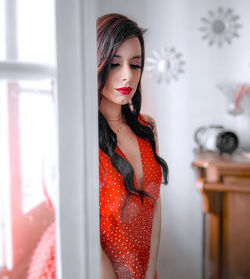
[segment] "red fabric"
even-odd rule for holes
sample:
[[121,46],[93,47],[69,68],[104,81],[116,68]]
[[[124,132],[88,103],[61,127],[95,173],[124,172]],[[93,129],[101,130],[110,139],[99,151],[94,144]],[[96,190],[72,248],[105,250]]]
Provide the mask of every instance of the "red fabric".
[[[27,279],[56,279],[56,226],[54,221],[44,232],[41,237],[33,253],[29,266],[28,272]],[[54,206],[52,201],[47,190],[44,175],[44,164],[42,169],[43,175],[42,180],[44,193],[50,209],[54,212]]]
[[[122,177],[113,167],[108,156],[103,151],[99,150],[99,178],[100,188],[99,192],[100,196],[100,237],[102,247],[112,262],[118,278],[126,278],[141,279],[145,277],[149,259],[153,216],[155,204],[153,200],[145,197],[142,204],[140,197],[131,196],[125,207],[123,218],[121,218],[121,213],[126,197],[126,191],[124,186]],[[161,169],[158,163],[155,161],[150,143],[144,139],[137,138],[138,144],[140,150],[143,169],[143,178],[144,182],[143,189],[148,192],[156,201],[160,195],[161,173]],[[118,146],[115,151],[127,161],[127,159]],[[134,176],[135,187],[137,187],[136,179]]]
[[46,230],[38,243],[31,260],[28,272],[27,279],[56,279],[56,257],[55,259],[56,251],[56,235],[55,237],[56,228],[55,223],[52,223]]

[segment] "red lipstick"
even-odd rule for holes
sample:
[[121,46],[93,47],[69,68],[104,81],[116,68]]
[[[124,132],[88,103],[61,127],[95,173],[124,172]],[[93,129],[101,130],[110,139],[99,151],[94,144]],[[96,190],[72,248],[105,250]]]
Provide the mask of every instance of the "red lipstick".
[[123,87],[115,89],[120,93],[124,95],[129,95],[131,93],[132,89],[131,87]]

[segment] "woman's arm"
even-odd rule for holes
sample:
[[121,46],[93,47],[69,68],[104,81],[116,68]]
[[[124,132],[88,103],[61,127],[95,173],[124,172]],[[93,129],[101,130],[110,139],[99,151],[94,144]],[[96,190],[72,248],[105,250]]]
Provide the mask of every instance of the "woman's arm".
[[161,201],[160,197],[157,201],[155,208],[153,219],[152,230],[151,240],[150,255],[148,268],[147,270],[145,279],[153,279],[155,274],[156,267],[158,254],[159,248],[160,239],[161,227]]
[[[152,229],[151,242],[150,254],[149,263],[145,279],[153,279],[155,275],[157,260],[159,248],[160,241],[161,225],[161,201],[160,197],[159,197],[156,203],[153,219]],[[156,147],[156,153],[158,154],[159,149],[158,138],[157,130],[155,121],[151,116],[147,115],[143,115],[144,119],[149,123],[152,125]]]
[[117,279],[115,271],[110,260],[106,254],[101,247],[101,279]]

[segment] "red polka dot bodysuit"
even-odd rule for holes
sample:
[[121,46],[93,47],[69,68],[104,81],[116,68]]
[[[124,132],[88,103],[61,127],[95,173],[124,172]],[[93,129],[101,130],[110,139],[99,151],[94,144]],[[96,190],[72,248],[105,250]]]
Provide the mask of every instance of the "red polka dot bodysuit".
[[[155,204],[151,198],[144,198],[142,203],[140,197],[131,195],[124,208],[123,215],[121,218],[121,212],[127,195],[122,177],[115,169],[111,163],[109,158],[103,151],[99,149],[99,178],[100,188],[99,192],[100,216],[100,232],[101,246],[111,261],[116,272],[117,278],[122,279],[128,278],[133,279],[141,279],[145,277],[148,265],[150,253],[150,244],[151,238],[153,217]],[[160,193],[161,175],[161,166],[155,161],[152,149],[150,143],[146,140],[137,138],[138,145],[140,150],[143,169],[143,189],[152,197],[157,201]],[[116,147],[116,152],[127,161],[127,159],[120,149]],[[135,188],[137,186],[136,176],[134,177]]]

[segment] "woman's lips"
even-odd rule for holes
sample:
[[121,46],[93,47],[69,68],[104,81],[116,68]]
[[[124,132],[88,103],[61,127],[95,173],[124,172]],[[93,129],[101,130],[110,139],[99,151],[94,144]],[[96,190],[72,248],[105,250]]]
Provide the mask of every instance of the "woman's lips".
[[117,88],[116,90],[120,93],[124,95],[129,95],[131,93],[132,89],[131,87],[123,87],[121,88]]

